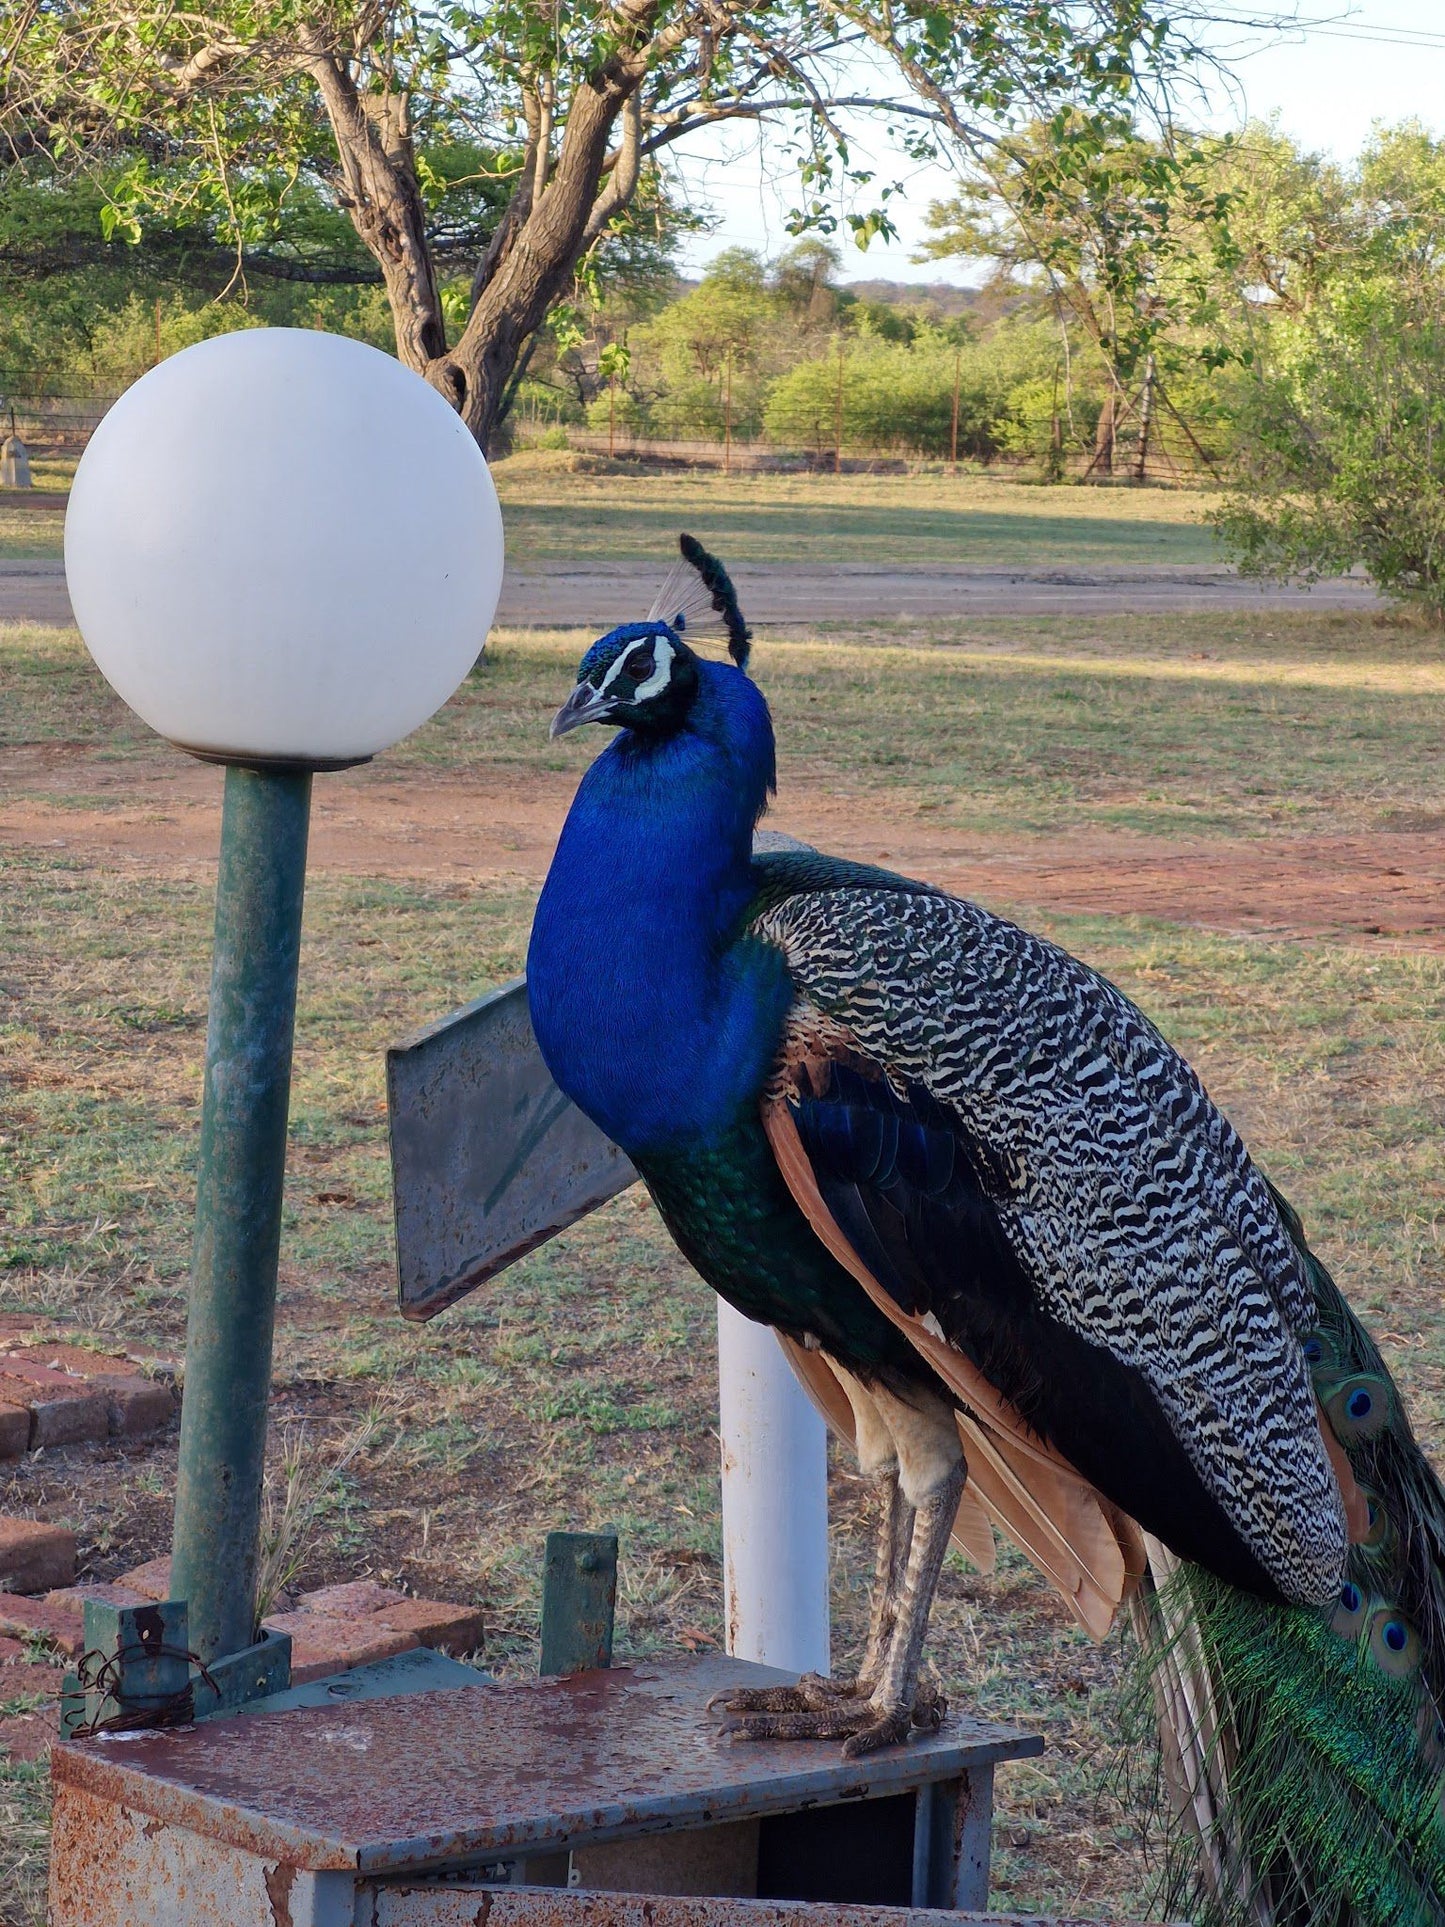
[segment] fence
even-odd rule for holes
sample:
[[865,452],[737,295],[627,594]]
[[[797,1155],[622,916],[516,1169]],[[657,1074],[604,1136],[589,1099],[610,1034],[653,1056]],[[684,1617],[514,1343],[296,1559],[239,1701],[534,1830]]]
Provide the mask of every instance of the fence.
[[33,457],[48,458],[78,457],[116,396],[41,396],[11,395],[0,388],[0,437],[17,433]]

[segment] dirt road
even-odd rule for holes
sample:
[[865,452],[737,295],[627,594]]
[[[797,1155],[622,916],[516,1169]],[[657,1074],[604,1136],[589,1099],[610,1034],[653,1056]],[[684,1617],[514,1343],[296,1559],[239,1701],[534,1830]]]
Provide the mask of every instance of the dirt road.
[[[1227,932],[1300,936],[1335,934],[1445,952],[1445,844],[1437,824],[1367,837],[1305,836],[1256,841],[1167,841],[1119,833],[1027,839],[986,838],[896,810],[885,793],[843,795],[794,787],[766,821],[811,842],[923,877],[1012,913],[1137,914]],[[544,873],[576,781],[572,774],[530,773],[523,785],[505,768],[442,776],[382,764],[318,780],[311,852],[313,871],[536,885]],[[0,841],[150,873],[208,875],[214,866],[219,826],[220,772],[180,756],[146,765],[113,762],[75,745],[52,744],[0,751]],[[77,793],[97,800],[77,808]]]
[[[1312,588],[1247,582],[1223,565],[1101,567],[1082,569],[900,567],[890,570],[848,565],[808,568],[781,566],[738,567],[733,573],[750,619],[758,624],[795,625],[814,621],[915,619],[928,616],[1088,615],[1242,609],[1369,608],[1379,600],[1370,584],[1355,579],[1325,581]],[[635,565],[600,566],[550,566],[544,571],[522,571],[508,575],[498,620],[506,626],[553,626],[603,629],[637,615],[638,570]],[[47,559],[0,560],[0,621],[29,621],[66,626],[72,621],[61,562]]]

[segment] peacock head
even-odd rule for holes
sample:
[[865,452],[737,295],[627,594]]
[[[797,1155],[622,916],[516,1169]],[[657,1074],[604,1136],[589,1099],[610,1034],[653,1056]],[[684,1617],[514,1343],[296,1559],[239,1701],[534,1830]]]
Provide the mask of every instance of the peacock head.
[[684,639],[684,632],[697,629],[710,619],[720,620],[727,633],[729,652],[739,670],[747,666],[751,633],[741,615],[733,586],[723,566],[689,534],[678,538],[682,559],[665,581],[646,620],[619,626],[593,643],[580,662],[575,689],[553,718],[549,735],[555,738],[586,723],[603,722],[652,736],[669,735],[683,726],[701,687],[700,660]]

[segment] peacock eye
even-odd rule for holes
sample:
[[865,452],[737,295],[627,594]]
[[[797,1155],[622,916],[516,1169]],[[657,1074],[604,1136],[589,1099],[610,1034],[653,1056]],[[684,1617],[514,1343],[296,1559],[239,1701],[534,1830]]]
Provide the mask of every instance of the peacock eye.
[[655,655],[650,647],[645,653],[629,658],[628,673],[633,680],[640,683],[652,676],[655,671]]

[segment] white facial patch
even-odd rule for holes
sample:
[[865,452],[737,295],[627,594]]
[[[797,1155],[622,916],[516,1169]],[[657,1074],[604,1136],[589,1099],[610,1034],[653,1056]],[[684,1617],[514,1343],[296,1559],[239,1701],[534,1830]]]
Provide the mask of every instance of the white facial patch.
[[655,636],[633,646],[623,652],[609,668],[599,686],[599,694],[604,694],[619,675],[626,671],[635,654],[640,650],[651,649],[654,653],[654,668],[652,674],[634,691],[633,702],[643,702],[661,692],[668,684],[676,651],[663,636]]

